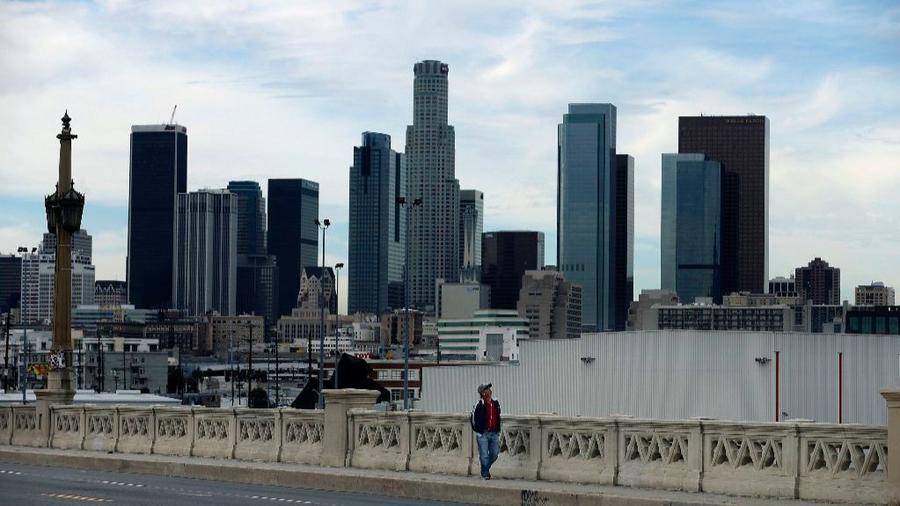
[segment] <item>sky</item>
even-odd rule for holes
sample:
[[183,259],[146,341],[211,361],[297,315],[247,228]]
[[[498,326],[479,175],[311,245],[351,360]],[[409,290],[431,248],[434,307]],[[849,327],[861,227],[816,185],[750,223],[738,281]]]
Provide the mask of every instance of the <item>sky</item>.
[[267,178],[300,177],[320,182],[320,214],[334,223],[328,233],[326,259],[330,265],[347,259],[348,181],[353,150],[364,130],[391,134],[395,150],[404,151],[405,128],[412,120],[413,63],[436,58],[449,64],[449,118],[456,131],[456,173],[462,187],[485,192],[485,230],[526,229],[545,232],[548,264],[556,261],[556,128],[570,102],[610,102],[618,107],[617,151],[635,156],[635,291],[659,287],[660,154],[677,151],[677,116],[765,114],[770,120],[769,276],[787,275],[817,256],[842,269],[842,298],[852,300],[854,286],[877,280],[900,286],[900,3],[893,1],[576,1],[281,1],[149,2],[107,0],[92,2],[0,2],[0,236],[0,254],[37,244],[46,226],[41,196],[52,191],[57,177],[59,117],[68,108],[74,133],[73,168],[76,187],[88,197],[83,226],[93,236],[97,279],[125,279],[130,125],[167,122],[176,103],[175,121],[188,127],[188,190],[225,187],[230,180],[258,180],[265,191]]

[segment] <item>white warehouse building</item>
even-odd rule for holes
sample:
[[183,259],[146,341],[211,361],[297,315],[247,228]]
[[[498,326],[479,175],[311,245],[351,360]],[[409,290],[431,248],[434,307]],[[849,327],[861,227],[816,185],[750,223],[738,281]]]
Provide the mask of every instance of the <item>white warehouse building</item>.
[[564,416],[592,416],[627,415],[641,418],[678,419],[701,417],[746,421],[780,421],[788,418],[830,423],[886,424],[886,406],[878,391],[887,386],[900,383],[900,335],[815,334],[771,332],[669,330],[583,334],[578,340],[521,340],[519,362],[511,362],[423,368],[422,395],[415,408],[427,411],[468,412],[477,400],[476,386],[491,382],[506,414],[557,413]]

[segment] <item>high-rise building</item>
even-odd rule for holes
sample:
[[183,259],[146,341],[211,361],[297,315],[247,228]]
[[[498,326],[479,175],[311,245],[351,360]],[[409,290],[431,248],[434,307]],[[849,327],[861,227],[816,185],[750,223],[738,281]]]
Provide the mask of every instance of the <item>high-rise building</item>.
[[704,154],[662,154],[661,254],[661,289],[675,291],[683,303],[692,303],[698,298],[712,298],[716,304],[722,303],[722,297],[720,256],[722,249],[721,219],[722,215],[722,171],[720,162],[707,159]]
[[268,253],[275,256],[278,268],[278,296],[277,311],[278,315],[287,315],[295,305],[299,289],[300,274],[304,266],[317,267],[318,228],[315,222],[318,218],[319,200],[319,183],[303,179],[268,179],[268,236],[267,241]]
[[544,232],[528,231],[496,231],[484,233],[482,239],[482,283],[490,287],[490,309],[516,309],[524,273],[529,270],[540,270],[544,265]]
[[781,277],[781,276],[773,278],[769,280],[767,293],[773,295],[787,297],[797,297],[797,291],[795,279],[792,273],[789,278]]
[[21,284],[22,258],[13,254],[0,254],[0,314],[7,313],[13,308],[18,307],[21,294]]
[[483,229],[483,219],[484,209],[483,192],[476,190],[460,190],[460,215],[459,222],[460,238],[459,242],[460,250],[460,282],[479,282],[481,275],[481,244]]
[[111,306],[120,306],[128,304],[127,293],[127,285],[124,281],[110,280],[95,280],[95,304],[102,307]]
[[581,287],[566,281],[563,275],[557,271],[547,270],[529,270],[524,274],[518,302],[518,315],[529,320],[529,338],[577,338],[581,336],[581,294]]
[[[618,321],[621,300],[617,294],[617,269],[627,269],[628,258],[618,258],[617,237],[617,202],[616,107],[610,104],[571,104],[558,129],[557,260],[560,270],[568,280],[582,287],[582,320],[585,331],[612,330],[625,326]],[[630,295],[624,294],[620,296],[630,300]]]
[[817,256],[804,267],[799,267],[795,269],[796,286],[800,300],[804,302],[809,301],[814,305],[840,305],[840,268],[830,267],[828,263]]
[[886,286],[882,282],[874,281],[868,285],[860,285],[855,288],[855,305],[860,306],[893,306],[895,303],[895,292],[894,288]]
[[615,330],[624,331],[627,326],[629,308],[634,298],[634,275],[633,271],[634,257],[634,158],[627,154],[616,154],[615,192],[616,197],[614,206],[615,222]]
[[[92,256],[92,238],[85,230],[81,229],[72,234],[72,250],[74,255],[85,257],[91,262]],[[43,251],[47,254],[55,254],[57,242],[55,233],[44,233],[42,240]]]
[[[20,321],[29,324],[52,320],[54,303],[55,270],[55,242],[46,243],[54,248],[49,254],[43,244],[31,253],[23,254],[21,262],[21,282],[20,287],[21,299],[20,303],[21,311]],[[91,262],[91,257],[81,254],[83,250],[72,250],[72,308],[82,305],[94,304],[94,295],[95,269]],[[90,243],[90,236],[85,233],[81,237]]]
[[348,313],[353,314],[359,312],[379,314],[390,309],[404,307],[403,295],[406,239],[406,207],[400,205],[397,199],[406,195],[407,172],[405,156],[391,149],[391,139],[389,135],[365,131],[362,135],[362,145],[354,148],[354,162],[350,169],[349,203],[348,286]]
[[701,153],[721,163],[723,184],[722,195],[723,210],[722,221],[721,283],[723,293],[742,292],[763,293],[768,279],[768,217],[769,159],[769,120],[764,116],[749,115],[745,116],[704,116],[679,118],[679,153]]
[[266,254],[266,203],[258,183],[254,181],[230,181],[227,189],[235,196],[237,208],[237,237],[236,310],[238,314],[252,314],[265,317],[272,325],[277,319],[276,309],[277,301],[277,263],[275,257]]
[[455,176],[455,136],[453,127],[448,124],[448,65],[439,61],[425,60],[414,65],[414,113],[413,124],[407,127],[406,152],[409,175],[408,204],[420,198],[422,203],[410,215],[410,256],[408,260],[410,279],[409,295],[411,307],[433,308],[435,295],[435,283],[436,279],[455,280],[459,279],[459,183]]
[[126,267],[126,280],[128,284],[128,300],[138,308],[165,309],[172,307],[174,234],[176,194],[185,192],[187,179],[187,135],[185,126],[167,124],[163,125],[136,125],[132,127],[130,157],[128,236]]
[[212,310],[222,315],[234,315],[236,310],[236,265],[237,207],[234,196],[226,190],[207,190],[178,194],[176,202],[176,234],[174,260],[175,283],[173,297],[176,308],[191,316],[201,316]]

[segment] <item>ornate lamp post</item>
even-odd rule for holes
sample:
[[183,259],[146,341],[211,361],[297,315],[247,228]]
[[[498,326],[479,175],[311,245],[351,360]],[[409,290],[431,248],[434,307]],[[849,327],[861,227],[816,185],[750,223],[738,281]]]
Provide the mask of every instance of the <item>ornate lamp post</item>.
[[[45,206],[47,217],[48,231],[56,235],[54,303],[53,332],[53,340],[49,356],[49,369],[47,379],[47,388],[36,392],[39,411],[45,414],[44,420],[49,420],[49,405],[59,403],[70,404],[74,396],[71,335],[71,312],[72,234],[80,229],[85,199],[82,194],[74,190],[71,165],[71,152],[72,140],[78,137],[71,133],[70,123],[71,119],[66,112],[62,119],[62,132],[56,136],[60,141],[59,172],[56,191],[45,198]],[[42,427],[45,431],[49,430],[49,426]]]
[[330,219],[325,219],[321,222],[317,218],[314,223],[322,232],[322,262],[321,275],[319,283],[320,311],[320,315],[319,350],[318,366],[319,370],[318,382],[317,409],[324,409],[323,381],[324,377],[323,373],[324,369],[324,347],[325,325],[325,307],[324,282],[326,266],[325,261],[325,236],[327,228],[330,226]]

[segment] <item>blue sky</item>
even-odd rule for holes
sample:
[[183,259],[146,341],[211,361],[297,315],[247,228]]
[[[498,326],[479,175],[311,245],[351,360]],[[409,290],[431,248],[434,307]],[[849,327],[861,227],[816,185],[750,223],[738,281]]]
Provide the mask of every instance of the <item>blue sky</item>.
[[771,121],[769,275],[784,275],[818,255],[842,269],[843,298],[852,298],[852,286],[874,280],[900,286],[900,222],[900,5],[896,1],[868,2],[793,1],[757,2],[580,1],[456,2],[137,2],[113,0],[95,2],[5,2],[0,5],[0,112],[0,253],[38,242],[44,227],[40,197],[51,190],[56,176],[58,117],[68,107],[78,137],[74,150],[75,181],[89,198],[84,225],[94,237],[98,278],[123,278],[127,220],[128,136],[131,124],[163,122],[178,103],[176,120],[189,130],[188,188],[224,187],[229,180],[303,177],[321,182],[323,214],[335,223],[328,235],[328,263],[346,260],[348,166],[362,130],[390,133],[395,149],[404,150],[405,127],[412,119],[412,64],[420,59],[440,59],[450,64],[450,119],[457,133],[457,174],[462,187],[485,191],[485,229],[537,229],[546,233],[548,262],[555,261],[556,127],[569,102],[611,102],[618,106],[618,151],[636,157],[636,290],[659,286],[660,154],[676,151],[678,115],[764,113]]

